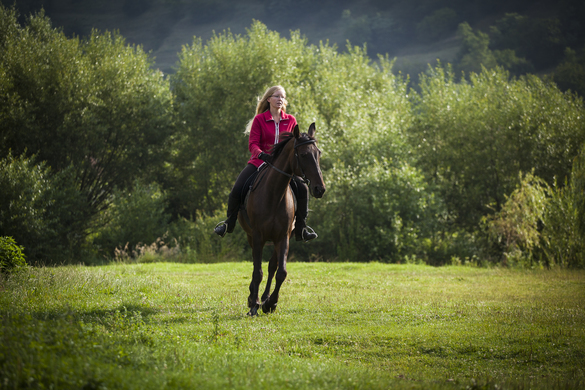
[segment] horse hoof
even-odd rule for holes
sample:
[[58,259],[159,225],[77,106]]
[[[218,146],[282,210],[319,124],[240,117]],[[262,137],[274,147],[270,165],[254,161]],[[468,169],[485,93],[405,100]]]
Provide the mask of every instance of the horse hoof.
[[259,305],[257,304],[253,306],[247,314],[247,315],[251,317],[258,316],[258,311]]
[[274,304],[270,305],[266,303],[262,305],[262,311],[265,313],[271,313],[275,311],[277,306],[277,304]]

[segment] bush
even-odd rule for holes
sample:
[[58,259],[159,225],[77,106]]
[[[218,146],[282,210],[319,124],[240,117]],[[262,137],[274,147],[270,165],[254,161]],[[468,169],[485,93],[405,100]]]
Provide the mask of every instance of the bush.
[[335,166],[327,172],[331,187],[325,198],[311,206],[316,210],[311,218],[317,221],[313,226],[323,238],[313,244],[311,249],[329,257],[334,256],[341,261],[368,261],[401,262],[404,256],[416,254],[420,255],[419,240],[427,234],[424,230],[425,217],[433,214],[428,211],[431,201],[421,174],[411,166],[394,164],[390,160],[372,158],[368,160],[364,158],[360,165],[353,167],[343,165]]
[[129,188],[136,177],[148,177],[162,167],[167,151],[165,146],[172,130],[172,96],[168,82],[159,71],[153,71],[147,54],[139,47],[128,46],[119,34],[95,31],[86,39],[68,39],[61,30],[53,28],[50,21],[42,12],[29,18],[25,26],[19,26],[16,13],[0,5],[0,159],[10,152],[16,155],[36,156],[36,161],[42,161],[56,174],[66,170],[84,199],[91,216],[102,211],[115,188]]
[[166,201],[166,195],[156,183],[145,185],[136,180],[131,190],[116,190],[112,196],[108,208],[101,213],[99,220],[103,226],[97,230],[95,234],[90,237],[91,242],[99,253],[108,257],[112,256],[116,248],[128,246],[132,251],[139,245],[150,244],[163,237],[168,230],[169,215],[165,213]]
[[542,223],[547,202],[548,185],[541,179],[529,173],[524,176],[520,175],[520,182],[518,186],[507,199],[501,209],[494,214],[483,218],[482,221],[492,242],[502,249],[502,264],[507,265],[519,265],[528,267],[533,266],[535,261],[533,251],[540,247],[540,235],[539,228]]
[[454,216],[458,226],[476,230],[481,217],[501,208],[506,201],[505,196],[515,190],[519,172],[532,172],[549,185],[553,185],[555,177],[562,178],[569,177],[574,158],[585,141],[585,123],[582,119],[585,112],[582,100],[562,92],[554,85],[543,81],[535,76],[524,76],[518,79],[510,79],[508,72],[498,68],[470,74],[469,81],[455,82],[453,73],[450,69],[439,66],[430,69],[428,74],[421,76],[421,94],[414,97],[418,114],[409,132],[412,149],[416,150],[417,164],[430,184],[435,187],[446,205],[448,213]]
[[35,159],[24,156],[14,157],[9,153],[7,157],[0,160],[0,227],[0,235],[11,236],[25,247],[25,252],[30,263],[60,263],[69,261],[82,252],[90,215],[87,204],[70,169],[65,169],[55,174],[42,163],[35,163]]
[[7,274],[26,266],[25,256],[22,252],[23,248],[18,245],[15,240],[11,237],[0,236],[0,273],[5,273]]
[[575,158],[570,182],[562,186],[554,185],[551,198],[544,214],[544,228],[542,232],[542,243],[543,259],[549,267],[557,266],[569,268],[585,268],[585,243],[583,239],[585,233],[585,146],[581,151],[580,155]]
[[512,13],[499,20],[490,28],[491,42],[491,46],[495,49],[503,50],[508,49],[514,50],[519,56],[524,57],[532,63],[533,63],[537,70],[542,70],[555,65],[559,58],[561,58],[564,48],[564,41],[561,30],[561,25],[559,19],[537,19]]
[[52,202],[49,194],[52,190],[52,184],[48,170],[44,164],[35,164],[33,160],[24,156],[14,157],[10,154],[5,158],[0,160],[0,215],[0,236],[13,236],[17,241],[25,246],[29,259],[33,261],[39,260],[47,243],[53,235],[49,226],[50,219],[49,212]]
[[225,219],[226,211],[225,207],[219,209],[212,214],[208,215],[198,212],[193,220],[189,220],[182,218],[170,224],[169,229],[169,236],[174,237],[181,248],[182,262],[188,262],[207,263],[227,261],[252,261],[252,255],[251,249],[247,240],[247,235],[238,223],[233,233],[227,235],[221,238],[214,233],[214,228],[218,222]]
[[565,49],[565,56],[562,63],[555,68],[554,75],[554,80],[563,91],[571,90],[583,97],[585,96],[585,49],[579,51],[579,54],[575,51],[569,48]]

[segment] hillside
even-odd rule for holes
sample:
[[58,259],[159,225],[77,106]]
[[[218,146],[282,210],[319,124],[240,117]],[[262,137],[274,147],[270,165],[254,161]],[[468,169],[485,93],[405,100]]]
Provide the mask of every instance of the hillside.
[[[119,30],[129,43],[141,45],[154,56],[156,67],[167,73],[172,72],[182,46],[192,42],[194,36],[202,38],[204,42],[214,34],[228,29],[235,34],[244,34],[254,20],[260,20],[270,29],[288,37],[290,30],[298,30],[312,43],[328,41],[343,49],[348,39],[357,46],[368,41],[368,53],[373,57],[378,53],[387,53],[392,57],[397,57],[398,68],[414,70],[424,69],[425,65],[439,57],[445,62],[453,60],[461,44],[455,35],[457,24],[466,21],[474,27],[486,30],[496,20],[511,11],[536,17],[551,17],[559,13],[559,3],[551,1],[493,1],[489,2],[450,0],[437,1],[425,0],[405,1],[399,0],[389,1],[371,0],[367,1],[325,0],[318,3],[305,0],[247,0],[243,1],[181,0],[97,0],[90,2],[79,0],[18,0],[17,5],[22,17],[43,8],[55,27],[62,27],[67,35],[88,35],[92,28],[103,30]],[[440,23],[439,30],[425,30],[420,27],[434,17]],[[451,17],[440,17],[440,12],[447,8],[454,10]],[[11,6],[14,0],[1,0],[5,6]]]

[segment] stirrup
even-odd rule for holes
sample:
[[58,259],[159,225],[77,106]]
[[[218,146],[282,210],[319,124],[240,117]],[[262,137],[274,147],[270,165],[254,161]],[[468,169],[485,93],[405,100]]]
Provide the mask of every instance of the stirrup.
[[[309,226],[306,226],[301,229],[300,238],[298,234],[296,237],[296,240],[299,241],[307,242],[314,239],[318,237],[317,233]],[[304,236],[309,235],[309,238]]]
[[223,238],[227,232],[227,221],[222,221],[215,226],[214,231],[216,234]]

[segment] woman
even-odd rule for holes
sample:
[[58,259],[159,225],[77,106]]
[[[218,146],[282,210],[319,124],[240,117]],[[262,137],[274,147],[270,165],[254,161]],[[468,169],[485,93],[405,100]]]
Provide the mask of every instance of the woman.
[[[257,106],[255,117],[248,123],[245,133],[249,135],[249,149],[251,153],[251,157],[247,165],[240,173],[230,193],[228,201],[227,220],[220,223],[214,229],[215,233],[222,237],[234,230],[241,201],[242,190],[248,178],[265,162],[270,162],[272,156],[268,152],[279,140],[279,134],[286,132],[292,132],[297,123],[294,116],[286,114],[285,110],[287,103],[284,87],[276,85],[267,89]],[[295,231],[296,241],[307,241],[317,238],[317,234],[305,224],[308,213],[308,186],[300,180],[292,180],[291,187],[296,196],[297,204]]]

